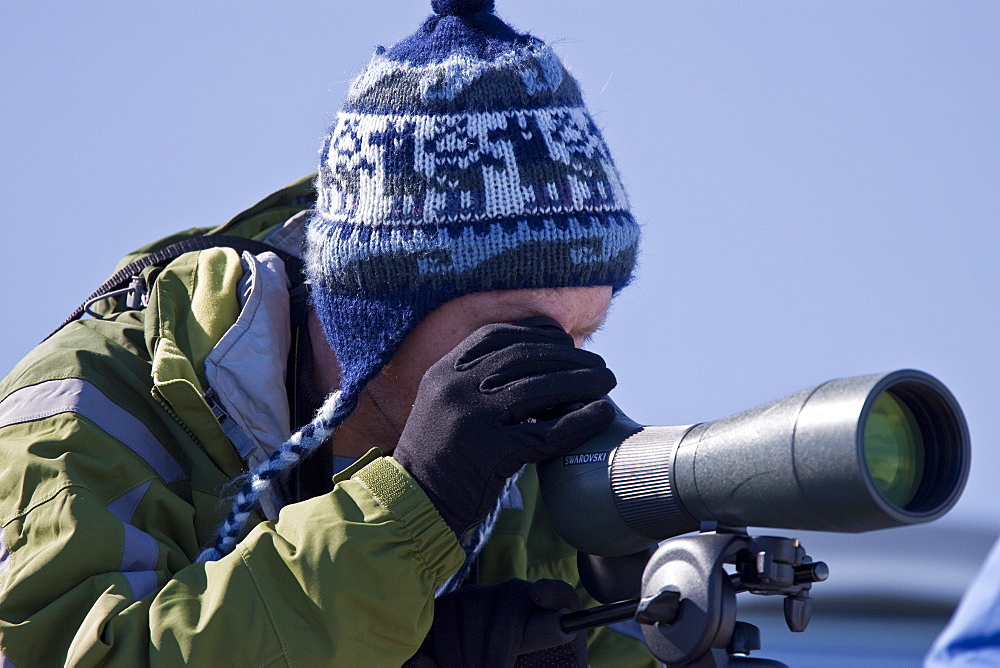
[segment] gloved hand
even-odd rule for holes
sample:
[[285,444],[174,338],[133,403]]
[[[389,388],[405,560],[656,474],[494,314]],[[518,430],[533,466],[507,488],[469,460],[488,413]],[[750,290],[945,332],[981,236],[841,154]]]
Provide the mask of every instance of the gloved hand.
[[478,329],[427,371],[421,381],[414,405],[392,456],[418,481],[446,522],[459,536],[486,516],[496,502],[506,480],[525,464],[542,461],[572,450],[610,425],[615,413],[610,401],[600,399],[616,385],[615,377],[597,354],[574,347],[573,339],[551,318],[533,318],[513,324],[492,324]]
[[468,585],[436,599],[432,628],[418,653],[404,665],[408,668],[462,668],[470,666],[499,667],[517,666],[523,668],[534,666],[563,667],[567,668],[587,665],[586,633],[580,632],[563,645],[519,655],[526,624],[533,614],[544,611],[579,610],[581,606],[579,598],[572,586],[562,580],[540,580],[535,582],[513,579],[493,585]]

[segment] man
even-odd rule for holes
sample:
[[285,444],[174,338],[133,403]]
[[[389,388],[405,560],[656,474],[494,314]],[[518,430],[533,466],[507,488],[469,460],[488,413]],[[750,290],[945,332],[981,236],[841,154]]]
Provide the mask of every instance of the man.
[[[578,606],[579,581],[574,550],[557,537],[540,502],[532,464],[565,453],[609,425],[614,377],[598,356],[578,348],[601,323],[613,296],[633,275],[638,236],[616,169],[575,83],[548,46],[498,20],[490,2],[436,2],[433,15],[411,36],[376,55],[354,83],[324,145],[314,194],[306,180],[288,187],[213,232],[259,240],[275,252],[242,253],[220,247],[181,254],[162,267],[147,267],[129,299],[111,297],[95,307],[103,316],[69,324],[34,351],[0,384],[0,652],[6,665],[191,663],[396,665],[579,664],[587,660],[580,639],[518,659],[526,621],[534,612]],[[589,636],[589,662],[621,666],[651,662],[640,643],[608,629]],[[287,270],[304,248],[306,283]]]

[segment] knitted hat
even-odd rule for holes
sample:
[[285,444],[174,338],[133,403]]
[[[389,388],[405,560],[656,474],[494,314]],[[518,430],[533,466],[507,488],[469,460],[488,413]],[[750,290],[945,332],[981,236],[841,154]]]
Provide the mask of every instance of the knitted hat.
[[217,546],[221,554],[230,550],[246,517],[270,479],[316,449],[353,410],[364,385],[390,361],[403,339],[429,312],[457,296],[491,290],[609,285],[617,292],[631,280],[640,237],[618,172],[599,130],[585,109],[578,85],[548,45],[528,34],[518,33],[493,14],[493,0],[431,0],[434,12],[415,33],[389,48],[380,47],[353,83],[322,147],[317,181],[318,201],[308,227],[305,259],[315,309],[341,367],[341,388],[328,398],[314,420],[275,453],[273,466],[252,473]]

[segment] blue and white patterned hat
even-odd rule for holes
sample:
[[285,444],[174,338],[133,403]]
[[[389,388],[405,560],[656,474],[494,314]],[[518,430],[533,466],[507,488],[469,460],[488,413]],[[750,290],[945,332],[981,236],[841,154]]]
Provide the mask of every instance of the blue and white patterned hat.
[[247,478],[215,544],[200,557],[212,560],[230,551],[255,505],[274,477],[294,466],[323,443],[352,411],[365,384],[389,362],[404,338],[431,310],[460,295],[491,290],[607,285],[618,291],[632,279],[640,237],[618,172],[598,128],[586,110],[578,85],[549,46],[531,35],[518,33],[493,14],[493,0],[432,0],[433,13],[415,33],[390,48],[380,48],[352,84],[344,104],[323,144],[317,181],[318,201],[308,227],[305,260],[314,306],[341,367],[341,388],[328,398],[315,417]]
[[493,14],[493,1],[435,2],[434,12],[415,33],[389,49],[379,48],[366,68],[356,78],[322,148],[317,188],[320,197],[307,234],[307,271],[312,282],[314,304],[342,367],[344,388],[363,384],[389,361],[404,336],[432,310],[450,299],[467,293],[503,289],[607,285],[619,290],[629,282],[635,264],[639,234],[617,169],[595,123],[585,109],[579,87],[549,46],[531,35],[516,32]]

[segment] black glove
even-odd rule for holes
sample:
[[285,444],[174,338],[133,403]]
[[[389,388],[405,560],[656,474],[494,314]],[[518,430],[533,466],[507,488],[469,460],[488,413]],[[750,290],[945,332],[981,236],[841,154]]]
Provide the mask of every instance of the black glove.
[[514,324],[491,324],[477,330],[427,371],[421,381],[413,407],[393,455],[420,484],[449,526],[459,535],[488,515],[507,480],[525,464],[546,460],[572,450],[610,425],[615,413],[610,401],[600,399],[616,385],[614,376],[598,355],[575,347],[572,339],[550,318],[534,318]]
[[533,615],[544,611],[579,610],[581,606],[579,598],[572,586],[562,580],[541,580],[532,583],[514,579],[491,585],[468,585],[436,599],[432,628],[418,653],[404,665],[408,668],[462,668],[470,666],[499,667],[518,666],[524,668],[534,666],[567,667],[587,666],[586,633],[580,632],[563,645],[519,655],[526,624]]

